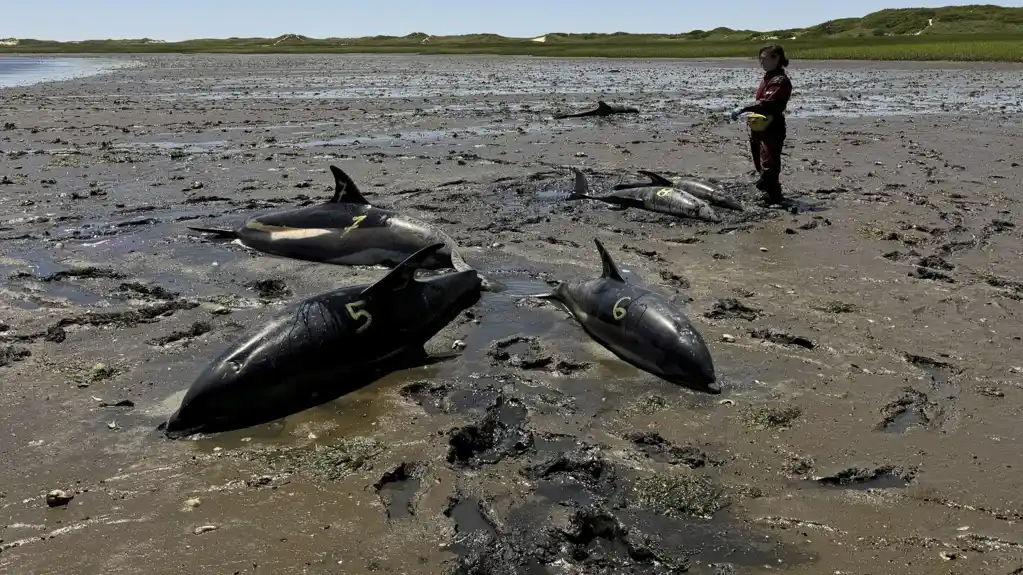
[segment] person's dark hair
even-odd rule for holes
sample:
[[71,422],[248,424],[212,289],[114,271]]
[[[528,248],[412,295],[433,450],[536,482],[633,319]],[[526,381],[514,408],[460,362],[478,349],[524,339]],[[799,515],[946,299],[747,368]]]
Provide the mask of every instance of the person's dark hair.
[[767,45],[761,48],[758,53],[758,56],[768,53],[768,54],[778,56],[779,60],[779,65],[782,67],[787,67],[790,63],[785,54],[784,49],[781,45],[771,44],[773,45]]

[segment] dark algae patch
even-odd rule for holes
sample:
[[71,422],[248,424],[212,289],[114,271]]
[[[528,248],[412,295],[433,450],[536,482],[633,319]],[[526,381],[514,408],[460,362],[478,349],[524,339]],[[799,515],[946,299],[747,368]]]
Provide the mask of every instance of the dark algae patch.
[[916,471],[912,469],[906,469],[890,465],[871,468],[865,468],[853,467],[844,469],[828,475],[814,478],[815,482],[824,486],[851,489],[880,489],[905,487],[911,483],[916,475]]
[[333,481],[346,477],[371,465],[375,458],[384,452],[385,447],[375,440],[361,437],[344,438],[334,445],[315,445],[303,448],[279,448],[256,452],[249,454],[249,458],[267,465],[276,471],[282,473],[292,473],[323,481]]
[[666,440],[655,432],[632,432],[626,436],[636,447],[640,451],[655,461],[676,465],[683,465],[692,469],[710,466],[720,466],[722,462],[712,457],[702,450],[696,447],[688,445],[684,446],[677,446]]
[[633,502],[640,507],[661,512],[671,517],[710,517],[728,504],[726,492],[709,477],[695,473],[670,471],[643,478],[637,481],[633,489]]

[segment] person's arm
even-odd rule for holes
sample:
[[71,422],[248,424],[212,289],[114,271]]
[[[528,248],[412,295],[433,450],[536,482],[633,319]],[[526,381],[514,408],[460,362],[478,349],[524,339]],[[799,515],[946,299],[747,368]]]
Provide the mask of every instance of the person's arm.
[[765,115],[775,115],[782,112],[787,102],[791,95],[792,88],[790,80],[785,75],[779,75],[770,80],[764,94],[763,98],[751,105],[741,108],[741,113],[750,112]]

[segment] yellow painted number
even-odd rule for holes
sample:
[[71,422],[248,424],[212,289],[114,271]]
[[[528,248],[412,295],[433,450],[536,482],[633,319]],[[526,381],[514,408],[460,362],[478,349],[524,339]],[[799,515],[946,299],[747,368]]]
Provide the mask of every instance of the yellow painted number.
[[672,193],[673,190],[670,188],[662,188],[655,193],[659,197],[665,197]]
[[626,301],[631,301],[632,297],[622,297],[616,301],[612,310],[612,315],[615,320],[620,320],[626,316],[627,310],[619,306]]
[[357,328],[356,333],[360,333],[366,330],[372,323],[372,315],[366,310],[361,308],[367,303],[364,299],[346,304],[346,309],[349,315],[353,320],[357,321],[362,318],[366,320],[364,324]]
[[342,236],[353,230],[357,228],[367,216],[362,215],[354,217],[353,222],[350,226],[343,228]]

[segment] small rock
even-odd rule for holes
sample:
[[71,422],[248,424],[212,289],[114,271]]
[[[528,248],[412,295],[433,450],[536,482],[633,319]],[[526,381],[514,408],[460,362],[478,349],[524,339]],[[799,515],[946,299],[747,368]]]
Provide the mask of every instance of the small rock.
[[58,489],[49,492],[46,496],[45,500],[47,505],[52,508],[66,505],[73,499],[74,495]]
[[733,335],[729,334],[722,334],[721,339],[721,341],[729,343],[731,343],[735,342],[735,338]]
[[201,503],[201,500],[198,498],[190,498],[185,501],[185,506],[190,509],[198,507]]
[[466,347],[466,343],[462,340],[455,340],[452,344],[451,349],[454,350],[460,350],[465,348]]
[[226,315],[231,313],[231,309],[226,306],[218,305],[210,309],[210,313],[213,315]]
[[950,561],[956,559],[957,555],[953,552],[947,551],[942,551],[938,554],[943,560]]
[[205,525],[197,527],[193,530],[194,535],[199,535],[217,530],[219,528],[214,525]]
[[759,251],[763,252],[767,252],[769,250],[765,247],[761,247],[760,246]]

